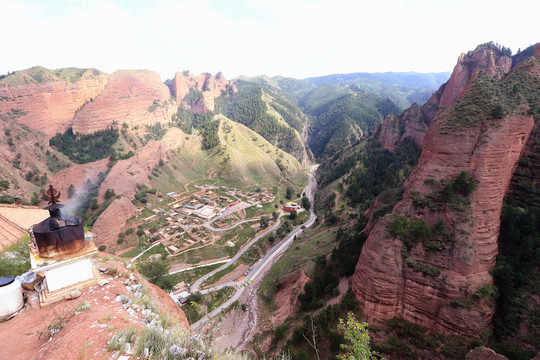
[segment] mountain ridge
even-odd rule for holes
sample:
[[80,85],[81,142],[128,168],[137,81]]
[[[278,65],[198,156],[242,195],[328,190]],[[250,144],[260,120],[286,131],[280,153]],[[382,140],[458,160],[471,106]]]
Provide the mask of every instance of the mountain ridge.
[[362,79],[380,81],[388,84],[416,88],[426,88],[430,89],[437,88],[448,79],[451,74],[450,72],[429,72],[425,73],[415,72],[395,72],[389,71],[387,72],[361,72],[338,74],[332,74],[313,77],[309,77],[305,79],[316,85],[327,84],[336,84],[352,82]]

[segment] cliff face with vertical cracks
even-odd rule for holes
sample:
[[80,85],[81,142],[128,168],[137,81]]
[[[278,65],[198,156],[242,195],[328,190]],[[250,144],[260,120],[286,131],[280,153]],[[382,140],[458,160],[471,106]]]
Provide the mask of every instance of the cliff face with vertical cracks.
[[[213,76],[207,73],[196,76],[188,72],[177,72],[170,85],[171,95],[176,98],[177,102],[191,108],[193,112],[198,114],[210,111],[214,111],[215,107],[215,99],[224,94],[232,95],[238,91],[234,84],[226,79],[221,72]],[[195,99],[189,99],[189,101],[184,101],[186,96],[192,89],[203,93]]]
[[[95,69],[63,69],[55,71],[37,67],[18,72],[0,81],[0,113],[10,113],[18,117],[18,121],[33,129],[44,132],[50,137],[59,132],[63,132],[69,127],[74,116],[79,110],[98,96],[107,84],[109,75],[102,73]],[[69,77],[62,76],[65,70],[71,70],[74,74]]]
[[[369,320],[399,317],[441,333],[462,335],[478,338],[490,324],[494,310],[494,303],[491,296],[493,280],[490,271],[495,267],[502,201],[507,190],[514,170],[534,125],[534,119],[528,110],[540,100],[529,94],[527,84],[534,90],[540,83],[540,59],[533,56],[510,70],[512,60],[495,47],[481,47],[461,58],[451,78],[442,91],[436,116],[423,141],[423,150],[417,166],[405,184],[405,192],[401,201],[396,204],[392,214],[386,216],[373,228],[362,251],[353,279],[353,290]],[[413,109],[408,113],[419,113]]]
[[479,71],[483,72],[498,80],[510,71],[512,64],[512,58],[489,46],[479,46],[476,50],[461,54],[449,80],[439,88],[421,108],[414,104],[399,116],[389,115],[380,126],[378,137],[379,143],[387,150],[394,151],[398,142],[410,136],[418,145],[422,146],[424,136],[438,114],[454,104],[464,92],[472,76]]
[[108,85],[94,101],[88,104],[74,116],[72,124],[73,132],[90,133],[107,128],[114,123],[121,125],[125,123],[132,126],[141,125],[150,125],[160,122],[169,121],[176,109],[176,103],[169,101],[171,96],[168,87],[162,82],[158,73],[146,70],[125,70],[114,72],[110,77]]

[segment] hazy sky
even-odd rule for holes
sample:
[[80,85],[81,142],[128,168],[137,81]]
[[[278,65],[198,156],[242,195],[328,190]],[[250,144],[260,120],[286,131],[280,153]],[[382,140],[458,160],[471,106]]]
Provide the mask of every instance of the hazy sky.
[[189,70],[195,73],[222,71],[227,78],[243,75],[281,75],[299,78],[336,73],[402,71],[432,72],[451,71],[460,53],[474,49],[477,44],[493,40],[516,51],[540,41],[540,24],[538,20],[540,0],[369,0],[160,0],[152,1],[132,0],[104,1],[34,0],[0,0],[0,32],[2,36],[0,48],[0,74],[37,65],[53,69],[63,67],[94,67],[109,73],[121,69],[148,69],[158,71],[164,80],[173,77],[176,71]]

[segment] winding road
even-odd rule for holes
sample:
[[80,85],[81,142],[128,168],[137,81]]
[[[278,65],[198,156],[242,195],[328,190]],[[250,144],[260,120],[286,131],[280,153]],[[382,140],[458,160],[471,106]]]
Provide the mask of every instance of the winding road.
[[[265,236],[279,227],[281,223],[281,219],[278,219],[274,225],[258,235],[254,238],[248,243],[228,262],[216,269],[206,274],[197,280],[192,284],[190,288],[191,292],[200,292],[203,294],[210,292],[219,290],[224,287],[229,286],[233,286],[234,282],[230,282],[223,284],[217,286],[206,290],[200,290],[201,284],[210,277],[232,265],[255,243],[261,238]],[[225,284],[229,285],[223,286]]]
[[[198,329],[212,318],[220,314],[225,309],[238,300],[246,288],[250,287],[250,284],[269,266],[274,264],[292,244],[296,236],[300,234],[307,228],[311,227],[314,223],[316,219],[316,214],[312,211],[308,220],[303,224],[296,227],[282,240],[269,251],[263,258],[253,265],[251,269],[243,280],[238,282],[233,281],[221,284],[205,290],[199,291],[203,294],[219,290],[225,287],[235,287],[236,291],[233,296],[211,312],[189,327],[194,331]],[[229,262],[212,272],[205,275],[196,281],[191,288],[192,292],[198,291],[201,284],[212,275],[234,264],[243,253],[260,238],[279,226],[280,220],[279,218],[275,225],[252,240]],[[318,165],[314,165],[311,169],[308,184],[304,191],[313,205],[314,202],[314,195],[316,187],[315,174]],[[250,296],[255,297],[253,288]]]

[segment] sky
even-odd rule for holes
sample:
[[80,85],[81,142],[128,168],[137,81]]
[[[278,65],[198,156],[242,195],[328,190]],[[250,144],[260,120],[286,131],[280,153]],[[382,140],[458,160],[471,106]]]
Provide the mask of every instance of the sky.
[[66,67],[95,68],[108,73],[123,69],[147,69],[159,72],[163,81],[174,76],[174,72],[188,70],[196,74],[207,72],[214,74],[221,71],[229,80],[238,76],[279,75],[300,78],[338,73],[399,71],[434,72],[452,71],[459,55],[475,48],[478,44],[493,41],[517,51],[540,41],[540,26],[538,20],[540,1],[536,0],[289,0],[122,0],[113,1],[92,0],[0,0],[0,45],[0,74],[39,65],[52,69]]

